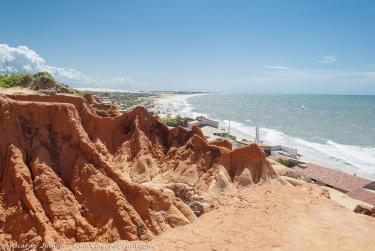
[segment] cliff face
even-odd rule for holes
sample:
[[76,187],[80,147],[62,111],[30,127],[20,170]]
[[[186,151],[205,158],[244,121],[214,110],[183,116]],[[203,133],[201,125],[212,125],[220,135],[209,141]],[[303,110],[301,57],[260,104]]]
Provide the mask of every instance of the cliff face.
[[103,106],[93,96],[84,98],[71,95],[10,95],[0,97],[0,242],[37,243],[68,243],[93,241],[110,242],[118,240],[146,240],[168,229],[192,222],[209,207],[209,201],[224,192],[232,192],[239,188],[261,182],[277,176],[265,158],[263,151],[256,145],[231,151],[227,148],[208,144],[199,128],[194,128],[190,131],[180,128],[169,129],[144,109],[140,107],[129,113],[120,114],[111,107]]

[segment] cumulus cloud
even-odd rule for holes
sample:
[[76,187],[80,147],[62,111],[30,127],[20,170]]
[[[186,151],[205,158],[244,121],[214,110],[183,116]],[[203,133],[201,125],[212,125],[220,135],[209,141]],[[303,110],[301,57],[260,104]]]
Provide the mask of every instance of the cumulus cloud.
[[68,80],[79,81],[88,80],[88,77],[78,71],[74,69],[64,68],[47,65],[44,59],[37,53],[33,50],[25,46],[11,47],[5,44],[0,44],[0,58],[1,64],[0,69],[0,73],[29,73],[41,71],[46,71],[50,73],[58,79],[63,79]]
[[43,71],[47,71],[57,79],[58,81],[65,82],[81,86],[83,85],[88,86],[102,87],[107,85],[116,86],[116,88],[126,87],[127,88],[131,87],[131,88],[135,87],[138,83],[126,76],[114,77],[107,79],[90,77],[75,69],[71,68],[65,68],[48,65],[44,59],[35,51],[25,46],[12,47],[6,44],[0,44],[0,74],[11,73],[31,73]]
[[323,56],[319,61],[319,63],[325,64],[329,64],[337,62],[338,60],[335,56],[329,55],[325,56]]

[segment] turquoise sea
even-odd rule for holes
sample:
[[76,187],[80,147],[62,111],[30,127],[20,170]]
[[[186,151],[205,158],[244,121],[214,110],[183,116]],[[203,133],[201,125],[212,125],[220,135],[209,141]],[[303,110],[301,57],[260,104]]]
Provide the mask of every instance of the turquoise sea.
[[261,138],[265,143],[280,144],[298,149],[298,152],[321,163],[352,173],[356,173],[369,178],[375,179],[375,96],[327,95],[258,95],[236,94],[209,94],[195,96],[182,100],[175,101],[174,105],[181,114],[191,116],[204,115],[221,122],[221,126],[226,127],[230,119],[231,128],[247,138],[253,139],[255,134],[255,127],[260,127]]

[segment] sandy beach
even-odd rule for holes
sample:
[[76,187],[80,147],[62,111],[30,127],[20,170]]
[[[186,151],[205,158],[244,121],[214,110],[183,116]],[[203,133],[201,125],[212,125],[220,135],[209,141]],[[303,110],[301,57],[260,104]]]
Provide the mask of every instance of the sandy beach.
[[149,108],[149,110],[157,114],[161,117],[174,117],[178,115],[182,115],[186,116],[183,111],[179,110],[179,104],[185,102],[186,104],[186,99],[187,99],[191,97],[202,95],[206,95],[204,94],[182,94],[166,93],[162,93],[152,100],[153,104],[153,106]]

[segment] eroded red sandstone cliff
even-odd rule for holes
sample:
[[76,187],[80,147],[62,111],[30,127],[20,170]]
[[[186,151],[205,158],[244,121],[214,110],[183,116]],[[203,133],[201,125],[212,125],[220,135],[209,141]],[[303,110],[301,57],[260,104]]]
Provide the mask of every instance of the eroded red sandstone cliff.
[[182,128],[169,129],[143,108],[139,107],[128,113],[120,114],[112,107],[104,106],[94,97],[88,96],[84,98],[71,95],[12,95],[0,97],[0,242],[37,243],[67,243],[92,241],[111,242],[118,240],[146,240],[171,228],[189,223],[206,210],[207,202],[222,192],[231,192],[240,187],[254,184],[276,176],[275,172],[266,160],[263,151],[255,144],[244,148],[232,150],[228,147],[210,145],[205,139],[200,129],[195,127],[189,131]]

